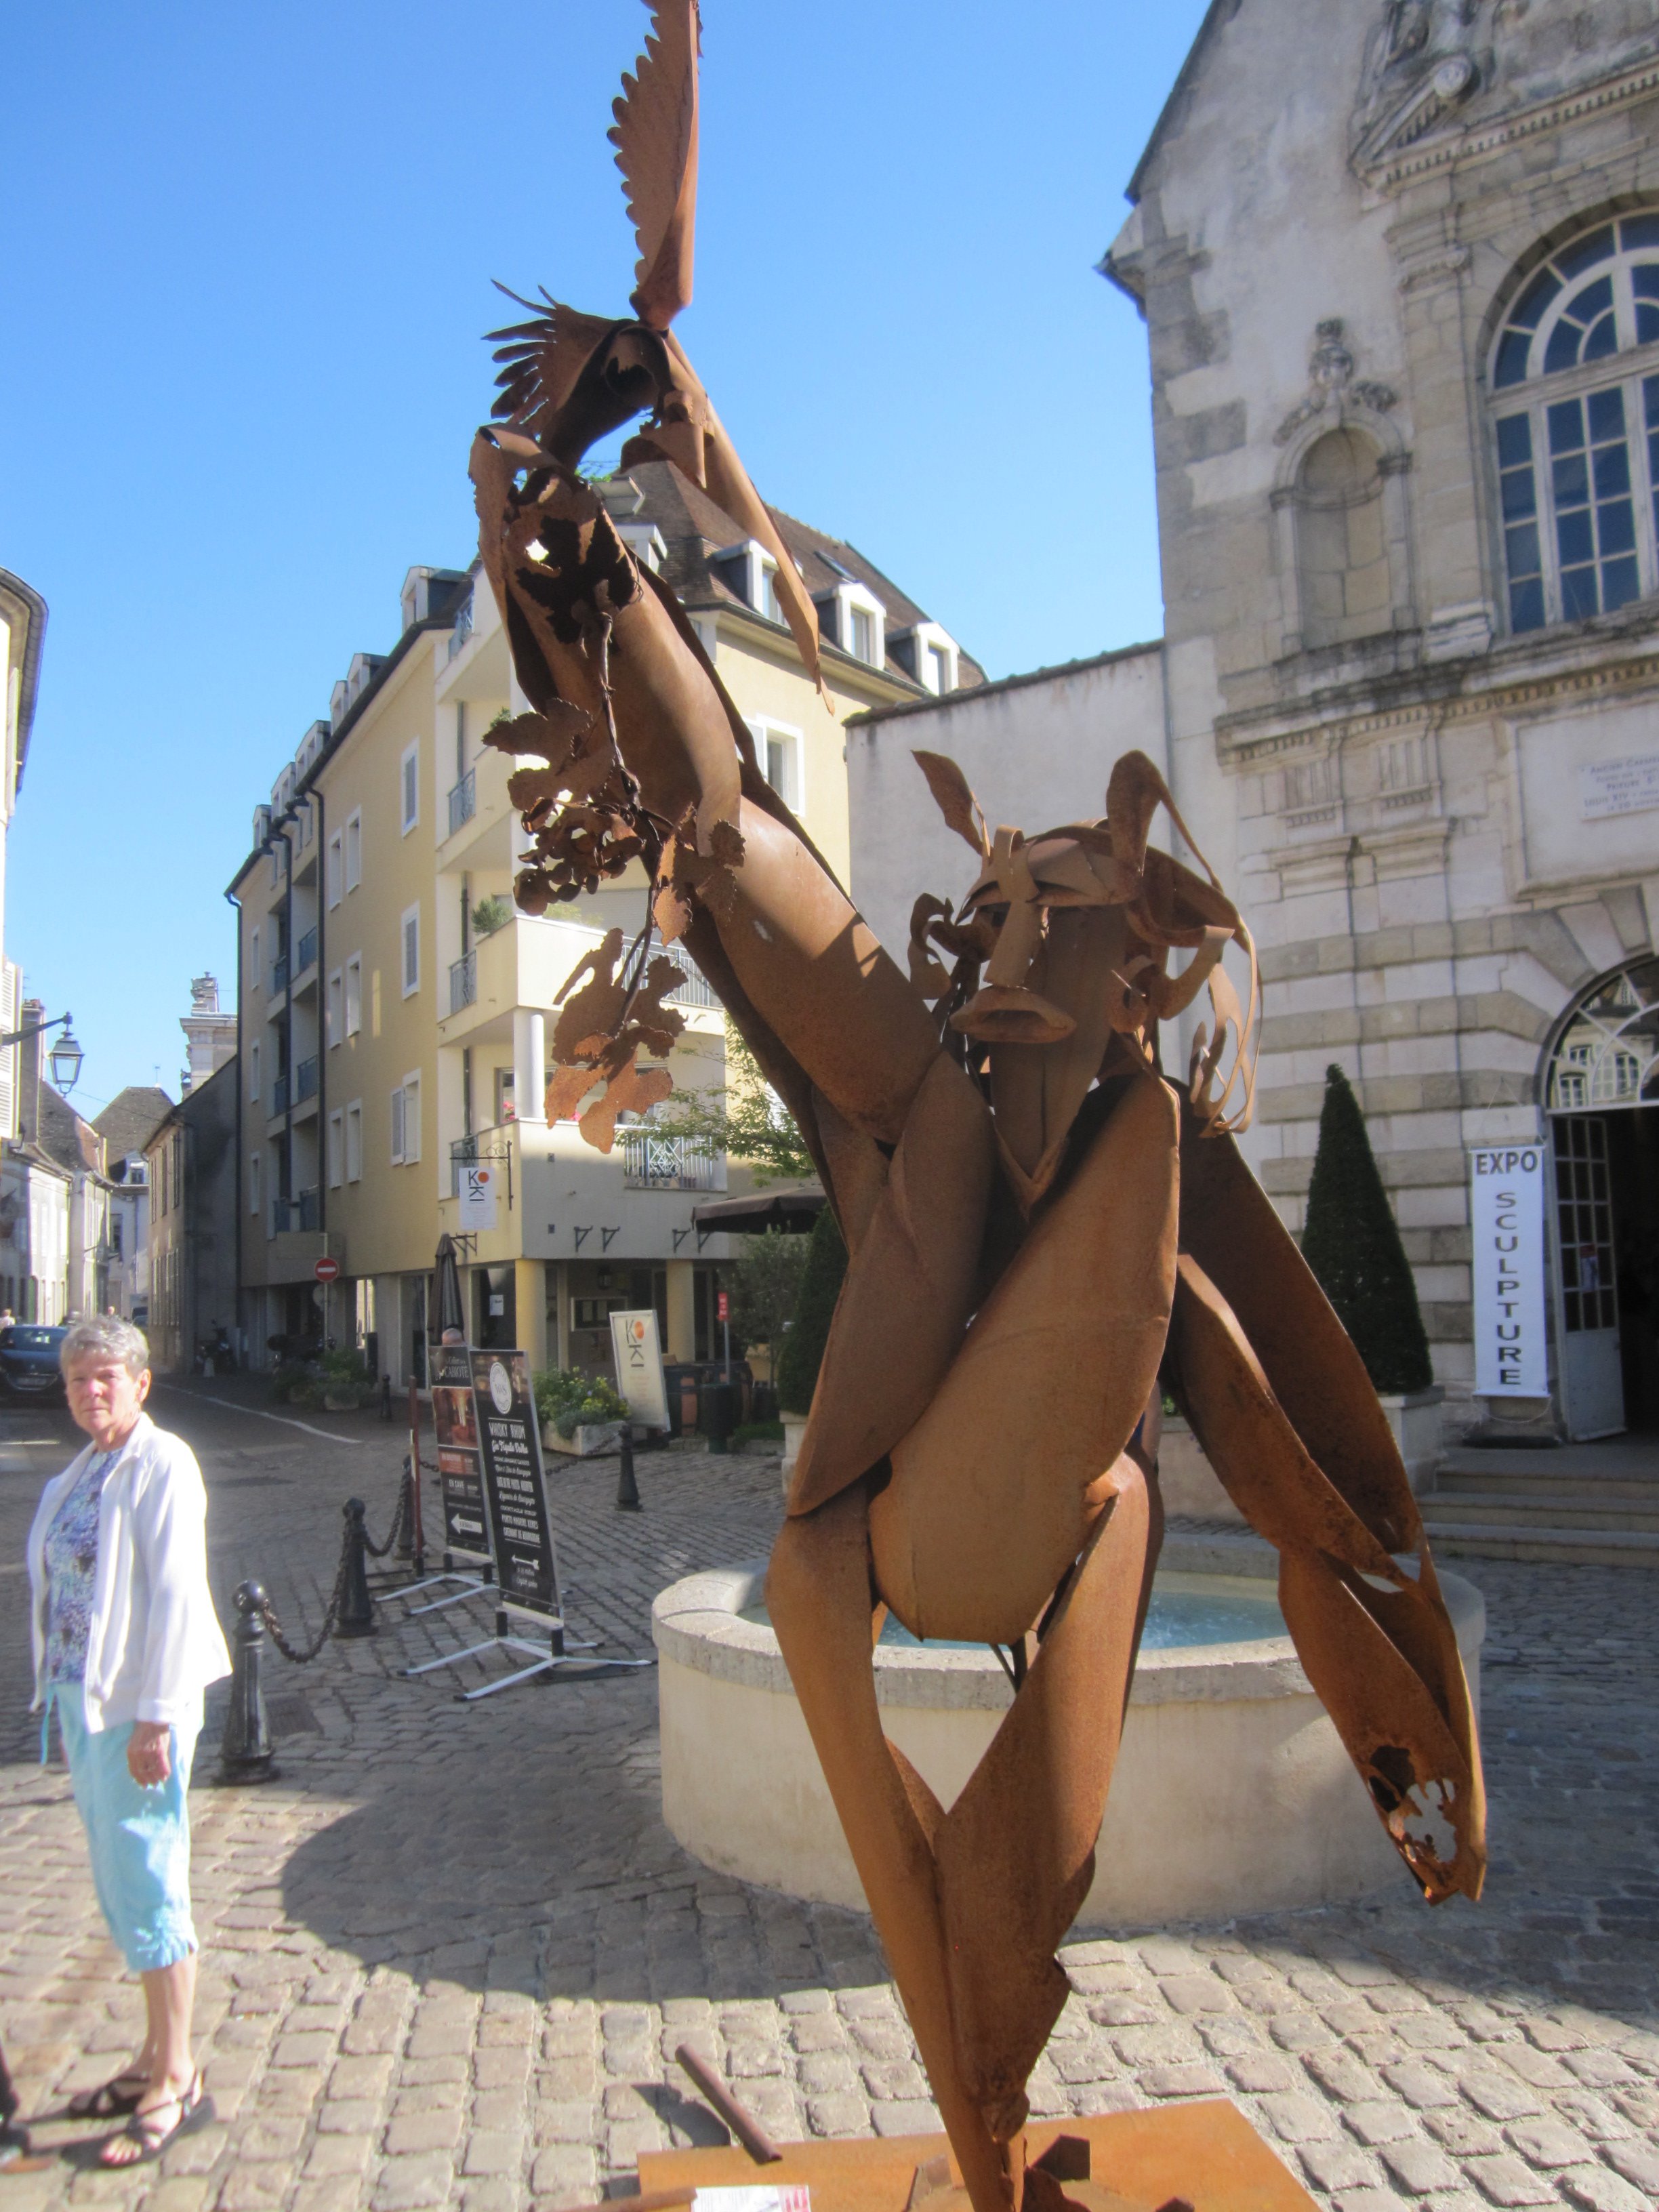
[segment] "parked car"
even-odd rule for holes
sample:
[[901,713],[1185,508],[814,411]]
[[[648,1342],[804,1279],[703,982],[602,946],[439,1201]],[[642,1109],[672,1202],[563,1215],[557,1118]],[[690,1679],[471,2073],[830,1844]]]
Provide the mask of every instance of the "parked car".
[[65,1401],[59,1361],[59,1347],[66,1333],[64,1327],[15,1322],[0,1332],[0,1381],[9,1396]]

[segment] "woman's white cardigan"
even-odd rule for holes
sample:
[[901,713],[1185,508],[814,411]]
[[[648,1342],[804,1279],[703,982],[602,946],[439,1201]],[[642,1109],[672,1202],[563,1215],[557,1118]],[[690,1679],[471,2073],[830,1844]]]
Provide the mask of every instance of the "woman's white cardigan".
[[[204,1688],[230,1673],[229,1656],[213,1605],[205,1568],[205,1488],[196,1458],[187,1445],[142,1414],[105,1479],[100,1501],[98,1553],[84,1675],[85,1724],[90,1734],[137,1721],[175,1724],[198,1722]],[[47,1585],[45,1557],[46,1535],[59,1505],[94,1450],[90,1443],[46,1486],[27,1540],[37,1710],[44,1701]]]

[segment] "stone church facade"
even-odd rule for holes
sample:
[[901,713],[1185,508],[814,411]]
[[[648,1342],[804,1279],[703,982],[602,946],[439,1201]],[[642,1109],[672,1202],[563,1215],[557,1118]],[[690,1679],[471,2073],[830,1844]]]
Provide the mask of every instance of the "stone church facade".
[[[1328,1064],[1355,1081],[1409,1253],[1454,1431],[1495,1416],[1587,1434],[1659,1424],[1659,38],[1656,0],[1215,0],[1129,187],[1133,210],[1102,265],[1147,322],[1166,632],[1160,645],[913,708],[875,712],[849,725],[854,892],[878,928],[900,932],[923,864],[949,868],[909,748],[956,750],[988,803],[1029,828],[1099,808],[1111,757],[1133,743],[1160,757],[1192,834],[1242,905],[1260,946],[1266,995],[1252,1161],[1293,1229],[1301,1227]],[[1477,1396],[1469,1152],[1521,1144],[1542,1152],[1548,1396]]]
[[1166,625],[1164,656],[1170,777],[1194,834],[1239,896],[1259,940],[1267,995],[1261,1042],[1258,1170],[1294,1225],[1305,1200],[1327,1062],[1355,1079],[1416,1273],[1439,1377],[1455,1400],[1474,1390],[1468,1153],[1477,1146],[1545,1139],[1558,1188],[1546,1196],[1554,1413],[1577,1434],[1659,1420],[1653,1302],[1659,1215],[1659,4],[1634,0],[1215,0],[1132,182],[1133,211],[1103,267],[1143,308],[1149,333]]

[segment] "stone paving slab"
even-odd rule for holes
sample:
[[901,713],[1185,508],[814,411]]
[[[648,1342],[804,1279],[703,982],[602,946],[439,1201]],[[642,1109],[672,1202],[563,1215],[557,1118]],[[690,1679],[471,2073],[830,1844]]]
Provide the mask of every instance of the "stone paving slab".
[[[203,1962],[198,2029],[218,2121],[140,2173],[106,2177],[73,2162],[98,2130],[44,2127],[70,2154],[46,2172],[0,2181],[1,2212],[93,2204],[179,2212],[384,2212],[565,2206],[630,2180],[641,2149],[721,2139],[672,2058],[685,2039],[715,2062],[776,2135],[904,2134],[938,2124],[867,1919],[744,1887],[689,1861],[661,1826],[652,1671],[530,1686],[466,1707],[453,1694],[508,1661],[401,1680],[398,1668],[489,1633],[490,1609],[472,1600],[416,1622],[384,1604],[382,1634],[274,1674],[282,1775],[260,1790],[217,1789],[211,1717],[191,1793]],[[1620,1570],[1481,1565],[1492,1626],[1484,1699],[1495,1862],[1482,1905],[1425,1908],[1406,1882],[1371,1905],[1074,1942],[1062,1954],[1075,1990],[1031,2081],[1035,2112],[1055,2117],[1196,2095],[1229,2094],[1333,2212],[1565,2204],[1618,2212],[1659,2203],[1659,1623]],[[33,2115],[112,2072],[135,2038],[141,2004],[99,1922],[62,1769],[40,1770],[27,1697],[24,1607],[0,1605],[0,1657],[14,1692],[0,1734],[0,2027]],[[158,1399],[159,1417],[191,1437],[208,1473],[215,1592],[258,1572],[295,1634],[318,1620],[335,1571],[343,1497],[364,1495],[374,1531],[388,1522],[403,1439],[370,1418],[310,1416],[296,1429],[180,1390]],[[642,1454],[640,1516],[615,1511],[616,1462],[564,1462],[551,1480],[573,1628],[614,1655],[647,1656],[651,1596],[679,1575],[764,1555],[781,1513],[775,1462]],[[21,1600],[21,1542],[40,1483],[72,1447],[61,1416],[0,1413],[0,1589]]]

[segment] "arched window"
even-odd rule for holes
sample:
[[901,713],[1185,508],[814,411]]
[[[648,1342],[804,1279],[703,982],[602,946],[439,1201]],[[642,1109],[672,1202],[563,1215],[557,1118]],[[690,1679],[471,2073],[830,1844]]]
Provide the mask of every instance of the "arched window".
[[1372,441],[1359,430],[1344,426],[1319,437],[1304,456],[1296,479],[1296,538],[1304,642],[1310,647],[1334,644],[1389,629],[1394,604],[1379,456]]
[[1492,380],[1510,626],[1516,632],[1611,612],[1659,587],[1659,215],[1649,214],[1605,223],[1576,239],[1535,272],[1511,307],[1492,356]]

